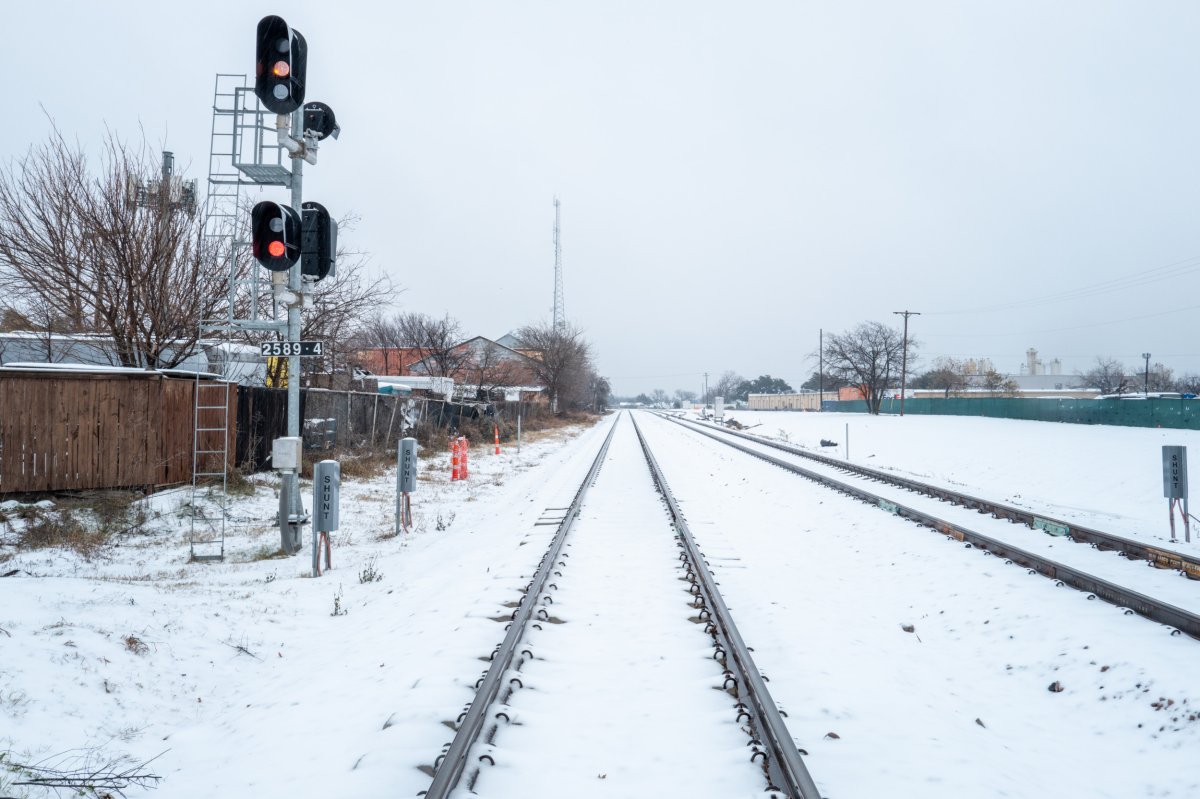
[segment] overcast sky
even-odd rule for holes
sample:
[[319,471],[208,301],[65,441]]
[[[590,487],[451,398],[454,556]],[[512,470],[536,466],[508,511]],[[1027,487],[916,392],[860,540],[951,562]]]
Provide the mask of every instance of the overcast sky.
[[[496,338],[525,323],[551,320],[553,298],[553,196],[562,198],[566,314],[592,341],[599,369],[620,393],[701,388],[703,373],[771,374],[798,385],[815,369],[819,330],[843,332],[868,319],[900,326],[899,310],[919,311],[909,329],[920,345],[918,371],[938,356],[989,358],[1000,371],[1017,373],[1030,346],[1071,374],[1111,355],[1140,373],[1144,351],[1179,373],[1200,371],[1200,348],[1192,331],[1200,314],[1200,186],[1197,153],[1200,142],[1200,4],[1193,2],[410,2],[168,3],[23,1],[5,5],[0,65],[7,78],[0,158],[8,161],[48,135],[47,113],[69,137],[95,143],[106,129],[175,152],[178,167],[205,183],[215,73],[253,73],[255,25],[265,14],[282,14],[309,41],[308,98],[331,104],[344,131],[305,172],[305,198],[362,218],[341,243],[371,252],[372,264],[405,288],[397,309],[457,316],[468,333]],[[263,198],[287,201],[284,189],[264,189]]]

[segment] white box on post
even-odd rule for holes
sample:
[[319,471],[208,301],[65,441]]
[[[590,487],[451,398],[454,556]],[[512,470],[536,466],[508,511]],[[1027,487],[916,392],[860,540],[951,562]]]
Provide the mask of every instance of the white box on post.
[[278,470],[291,471],[299,471],[302,464],[302,437],[281,437],[273,440],[272,445],[272,467]]

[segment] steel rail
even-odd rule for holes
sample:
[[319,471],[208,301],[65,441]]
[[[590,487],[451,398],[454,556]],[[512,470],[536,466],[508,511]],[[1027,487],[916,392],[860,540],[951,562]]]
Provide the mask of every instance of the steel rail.
[[1200,640],[1200,616],[1173,605],[974,531],[843,482],[722,437],[705,429],[680,424],[686,429],[773,464],[781,468],[935,530],[953,538],[1026,567],[1031,571],[1091,594],[1126,610],[1166,625]]
[[782,793],[791,799],[820,799],[820,794],[770,693],[716,586],[716,582],[696,542],[636,419],[631,415],[635,430],[657,486],[667,505],[680,542],[712,617],[710,630],[718,639],[718,655],[727,672],[726,686],[732,681],[737,697],[747,703],[738,706],[749,718],[751,729],[759,737],[753,742],[764,757],[764,770],[770,784],[768,790]]
[[1117,551],[1127,557],[1146,560],[1157,567],[1178,569],[1191,579],[1200,580],[1200,558],[1166,548],[1153,546],[1115,534],[1094,529],[1010,505],[977,497],[833,458],[743,432],[698,423],[668,415],[662,415],[680,424],[689,423],[701,429],[719,430],[723,434],[740,438],[882,482],[898,486],[914,492],[1023,524],[1031,528],[1065,536],[1077,542],[1092,544],[1100,549]]
[[[594,482],[604,460],[615,432],[618,419],[614,422],[597,455],[558,526],[554,537],[509,624],[505,637],[492,656],[491,665],[477,684],[477,692],[468,709],[459,718],[455,737],[435,762],[435,770],[430,787],[422,794],[428,799],[446,799],[459,784],[468,767],[471,748],[480,738],[488,722],[487,713],[505,685],[505,677],[511,668],[522,638],[535,613],[535,606],[544,593],[547,580],[556,565],[561,565],[560,556],[566,536],[576,519],[586,491]],[[526,650],[516,666],[518,670],[528,654]],[[507,682],[510,694],[515,677]],[[498,719],[492,718],[492,728],[498,725]]]

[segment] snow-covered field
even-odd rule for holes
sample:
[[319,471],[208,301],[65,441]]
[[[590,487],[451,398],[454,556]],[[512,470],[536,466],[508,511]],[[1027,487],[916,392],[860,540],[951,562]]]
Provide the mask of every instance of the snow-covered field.
[[[164,778],[157,792],[130,789],[131,796],[414,796],[429,785],[424,771],[453,733],[446,725],[461,709],[555,528],[535,524],[547,508],[566,507],[601,440],[608,422],[495,455],[476,449],[468,483],[448,483],[444,455],[423,462],[414,533],[392,538],[394,474],[342,486],[342,530],[334,535],[334,569],[321,578],[307,577],[309,557],[265,558],[278,545],[272,477],[236,507],[225,564],[187,564],[187,523],[176,512],[188,492],[162,494],[146,502],[162,518],[90,560],[62,551],[2,549],[0,587],[0,749],[21,763],[126,756]],[[1189,761],[1200,740],[1197,642],[969,550],[881,511],[839,497],[750,457],[689,436],[674,424],[642,415],[643,423],[759,665],[766,671],[817,783],[828,797],[1070,797],[1200,796],[1200,772]],[[964,488],[1103,529],[1167,537],[1166,501],[1161,496],[1161,444],[1200,445],[1200,433],[960,418],[734,412],[732,416],[760,432],[829,453],[843,453],[848,424],[850,460]],[[597,781],[596,796],[672,795],[671,782],[650,778],[632,794],[629,781]],[[533,796],[509,778],[493,780],[493,797]],[[527,728],[520,735],[561,744],[570,731]],[[619,654],[627,629],[596,625]],[[594,735],[621,735],[620,719],[597,719]],[[663,714],[688,712],[647,695],[646,708]],[[619,482],[590,508],[618,506]],[[0,780],[0,795],[23,795]],[[504,731],[496,744],[503,766]]]
[[[1156,537],[1169,541],[1169,520],[1162,482],[1162,445],[1186,445],[1193,458],[1200,459],[1200,431],[1096,426],[964,417],[912,416],[871,416],[863,414],[734,411],[726,414],[753,428],[745,432],[785,441],[834,457],[845,457],[848,439],[850,462],[898,473],[1072,520],[1082,525],[1114,533]],[[1179,549],[1200,553],[1200,525],[1192,532],[1193,548],[1180,545]],[[836,447],[821,447],[822,439],[838,443]],[[1177,536],[1183,540],[1183,530],[1177,514]]]

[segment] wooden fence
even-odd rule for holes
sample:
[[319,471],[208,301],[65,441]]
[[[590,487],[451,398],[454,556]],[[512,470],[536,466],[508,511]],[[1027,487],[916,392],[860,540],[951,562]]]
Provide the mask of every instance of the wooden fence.
[[[51,491],[162,486],[188,482],[192,479],[195,381],[146,372],[104,373],[0,370],[0,495]],[[301,405],[306,451],[385,449],[394,451],[397,440],[423,425],[433,437],[451,429],[477,441],[491,442],[494,424],[505,441],[514,436],[519,413],[527,424],[550,412],[544,403],[460,403],[359,392],[302,389]],[[267,468],[272,439],[286,434],[286,390],[239,386],[226,392],[221,384],[202,384],[200,406],[220,405],[228,394],[228,468],[238,467],[252,471]],[[227,426],[219,410],[200,410],[200,435],[200,473],[221,471],[220,433],[212,430]]]
[[[0,494],[85,489],[143,487],[187,482],[191,479],[194,380],[168,378],[156,373],[77,373],[57,371],[0,372]],[[236,411],[236,392],[230,392],[230,443]]]

